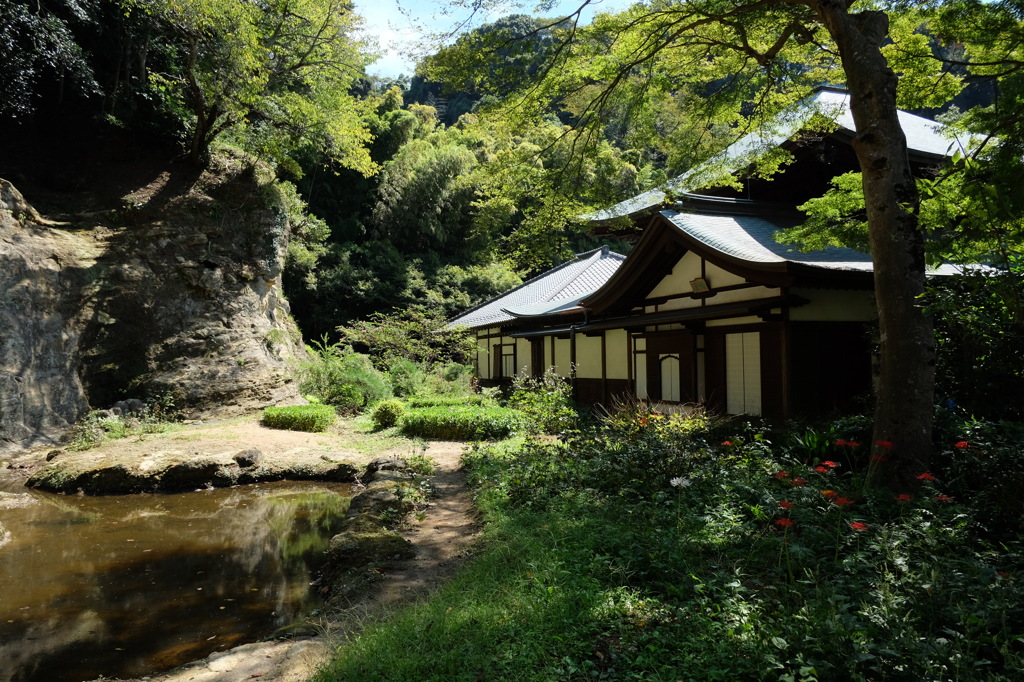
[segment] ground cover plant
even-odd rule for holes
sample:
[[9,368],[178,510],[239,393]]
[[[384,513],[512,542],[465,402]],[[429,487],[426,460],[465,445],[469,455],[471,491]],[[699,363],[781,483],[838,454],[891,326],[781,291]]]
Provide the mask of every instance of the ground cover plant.
[[180,427],[181,416],[174,404],[173,396],[166,394],[150,401],[141,412],[133,412],[116,414],[109,410],[95,410],[89,413],[72,428],[68,448],[75,451],[84,451],[98,446],[106,441],[130,437],[141,437],[147,434],[165,433]]
[[[991,480],[973,479],[966,469],[988,472],[1024,452],[1010,427],[960,421],[956,439],[939,445],[947,454],[934,470],[919,472],[916,489],[901,491],[872,487],[865,480],[896,446],[831,433],[802,427],[791,435],[705,416],[666,416],[633,409],[555,441],[532,439],[473,446],[464,458],[489,527],[480,554],[461,577],[427,604],[403,612],[345,646],[316,680],[636,679],[655,680],[1016,680],[1024,676],[1024,604],[1020,584],[1024,560],[1020,524],[989,525],[977,519],[999,519],[999,512],[976,513],[993,504],[1010,513],[1010,500],[988,499]],[[1011,469],[1011,485],[1024,483]],[[839,430],[864,424],[847,420]]]

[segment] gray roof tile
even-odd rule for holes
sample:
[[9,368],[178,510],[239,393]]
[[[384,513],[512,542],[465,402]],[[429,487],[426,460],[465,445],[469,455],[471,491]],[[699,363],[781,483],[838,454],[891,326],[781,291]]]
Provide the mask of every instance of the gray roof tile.
[[[726,255],[752,263],[797,263],[830,270],[871,272],[873,268],[871,257],[867,254],[844,247],[833,247],[807,252],[803,252],[775,241],[775,234],[785,228],[793,226],[793,221],[775,220],[760,216],[683,213],[671,210],[665,210],[660,213],[680,230],[708,247]],[[955,274],[960,270],[951,265],[943,265],[937,268],[928,270],[930,274]]]
[[528,316],[569,310],[575,307],[578,301],[600,288],[625,260],[625,256],[611,251],[606,246],[579,255],[575,258],[533,278],[505,294],[489,300],[450,320],[450,326],[462,325],[472,328],[496,326],[521,316]]

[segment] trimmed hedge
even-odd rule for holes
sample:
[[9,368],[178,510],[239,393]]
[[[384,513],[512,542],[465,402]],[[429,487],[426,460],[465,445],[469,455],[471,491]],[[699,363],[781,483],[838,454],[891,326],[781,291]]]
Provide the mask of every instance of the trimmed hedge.
[[261,423],[270,428],[311,432],[324,432],[335,421],[336,415],[335,408],[329,405],[318,404],[311,405],[276,407],[268,407],[264,409]]
[[431,439],[450,440],[497,440],[509,437],[513,432],[522,428],[524,423],[523,415],[519,411],[496,406],[456,406],[447,405],[441,406],[408,409],[400,419],[400,429],[406,435]]
[[463,396],[446,396],[428,395],[412,397],[407,400],[407,407],[413,408],[474,406],[485,405],[485,400],[481,395]]

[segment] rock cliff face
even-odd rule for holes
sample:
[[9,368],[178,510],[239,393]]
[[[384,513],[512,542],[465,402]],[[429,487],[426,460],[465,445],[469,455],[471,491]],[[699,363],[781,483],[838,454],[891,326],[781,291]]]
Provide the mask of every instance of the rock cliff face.
[[[276,207],[272,186],[259,180],[250,163],[225,154],[203,172],[161,173],[125,194],[112,210],[78,202],[74,213],[36,212],[10,182],[0,182],[0,450],[54,439],[91,408],[105,408],[121,398],[172,397],[176,406],[194,412],[229,413],[273,403],[299,400],[288,366],[302,345],[281,293],[281,273],[287,238],[287,220]],[[56,206],[53,194],[43,197]]]

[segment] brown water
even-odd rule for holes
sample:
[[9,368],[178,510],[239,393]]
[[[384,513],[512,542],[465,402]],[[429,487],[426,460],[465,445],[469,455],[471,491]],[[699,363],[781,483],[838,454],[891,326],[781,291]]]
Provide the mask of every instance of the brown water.
[[315,562],[339,526],[350,501],[349,485],[323,483],[275,483],[179,494],[90,497],[31,493],[40,502],[25,508],[0,510],[0,522],[10,534],[10,540],[0,548],[0,682],[78,682],[99,677],[133,677],[163,671],[217,651],[265,636],[314,607],[310,585]]

